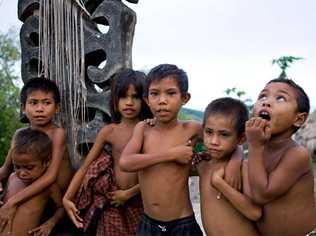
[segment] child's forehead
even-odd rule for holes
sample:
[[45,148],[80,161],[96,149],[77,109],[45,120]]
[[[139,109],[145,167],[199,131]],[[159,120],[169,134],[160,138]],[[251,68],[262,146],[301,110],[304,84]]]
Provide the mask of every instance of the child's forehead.
[[33,98],[31,99],[37,98],[39,98],[44,99],[42,98],[50,99],[54,99],[54,95],[53,92],[49,91],[39,90],[34,90],[27,93],[27,99]]
[[236,119],[231,115],[224,114],[220,113],[210,113],[205,121],[205,126],[215,126],[219,127],[232,129],[232,131],[237,131],[235,127],[236,123]]
[[14,153],[13,157],[12,155],[12,160],[14,163],[23,164],[27,163],[41,161],[35,157],[34,154],[28,153]]
[[273,82],[266,84],[266,85],[262,91],[262,92],[266,91],[281,92],[286,93],[288,94],[296,97],[297,96],[297,92],[295,88],[294,88],[290,85],[286,83],[280,82]]
[[180,89],[179,86],[179,84],[177,78],[174,76],[167,76],[162,78],[153,80],[150,84],[149,88],[158,87],[158,86],[160,87],[162,86],[166,88],[167,87],[171,88],[175,88]]

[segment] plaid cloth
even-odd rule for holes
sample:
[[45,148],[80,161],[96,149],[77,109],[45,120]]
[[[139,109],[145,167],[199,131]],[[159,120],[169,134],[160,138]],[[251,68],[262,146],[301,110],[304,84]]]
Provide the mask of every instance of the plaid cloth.
[[103,152],[90,166],[85,176],[84,180],[76,197],[76,205],[80,211],[80,215],[83,217],[84,229],[85,232],[92,230],[96,226],[96,235],[119,236],[127,236],[136,234],[136,229],[141,219],[141,215],[143,211],[142,203],[140,195],[135,196],[127,201],[123,206],[115,207],[110,205],[110,201],[106,196],[107,192],[118,190],[114,177],[113,166],[113,160],[111,156]]

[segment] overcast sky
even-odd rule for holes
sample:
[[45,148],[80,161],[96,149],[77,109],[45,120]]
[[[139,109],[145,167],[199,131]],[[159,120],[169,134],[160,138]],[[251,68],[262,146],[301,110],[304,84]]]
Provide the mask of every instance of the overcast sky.
[[[192,97],[186,107],[202,110],[213,99],[223,96],[226,88],[236,87],[247,92],[246,97],[254,100],[267,81],[278,76],[281,72],[276,65],[271,65],[272,59],[287,55],[298,56],[306,59],[296,62],[288,71],[288,75],[303,87],[310,96],[312,107],[316,109],[316,88],[315,84],[316,68],[316,0],[202,0],[196,1],[190,0],[139,0],[138,4],[125,3],[137,13],[137,22],[134,39],[133,58],[134,69],[148,69],[161,63],[169,63],[176,64],[187,72],[189,77],[189,87]],[[0,0],[0,29],[3,33],[11,26],[21,27],[17,18],[17,3],[13,0]]]

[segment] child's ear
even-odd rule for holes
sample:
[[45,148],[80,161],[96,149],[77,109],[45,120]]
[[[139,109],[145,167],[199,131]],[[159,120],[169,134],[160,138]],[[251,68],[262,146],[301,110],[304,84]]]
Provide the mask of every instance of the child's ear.
[[300,128],[305,122],[308,116],[309,115],[305,112],[301,113],[298,113],[296,117],[293,125],[298,128]]
[[56,112],[57,114],[60,110],[60,104],[56,104]]
[[182,95],[182,105],[184,105],[189,101],[191,97],[190,93],[185,93],[187,94]]

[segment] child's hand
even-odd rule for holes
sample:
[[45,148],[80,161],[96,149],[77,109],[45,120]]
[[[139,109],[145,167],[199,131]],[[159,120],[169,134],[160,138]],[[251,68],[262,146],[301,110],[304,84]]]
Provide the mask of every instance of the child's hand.
[[224,175],[225,182],[226,182],[233,188],[239,191],[241,190],[242,185],[241,168],[242,158],[240,155],[240,157],[232,159],[231,158],[225,168],[225,177]]
[[110,203],[116,207],[121,206],[119,205],[124,205],[127,200],[130,199],[130,195],[128,191],[129,190],[117,190],[112,192],[107,193],[107,197],[112,200],[111,201]]
[[151,126],[155,126],[156,122],[156,118],[155,117],[151,119],[146,119],[143,121],[147,122],[145,123]]
[[220,181],[224,181],[223,180],[225,173],[224,167],[222,167],[213,172],[211,181],[212,185],[216,187],[219,183]]
[[246,124],[246,133],[247,141],[250,145],[257,146],[262,146],[270,139],[271,135],[271,130],[269,126],[268,125],[268,121],[265,120],[259,117],[254,117],[247,121]]
[[193,148],[191,145],[191,140],[190,140],[184,145],[179,145],[171,149],[171,154],[174,158],[174,162],[175,161],[181,164],[187,164],[191,162],[193,154]]
[[17,208],[17,206],[15,205],[10,205],[8,202],[1,206],[0,211],[0,232],[4,232],[3,231],[5,228],[7,224],[8,226],[8,234],[10,234],[12,230],[12,224]]
[[28,234],[36,236],[48,236],[51,232],[53,229],[55,225],[55,223],[51,220],[46,221],[44,224],[43,224],[38,227],[35,228],[29,231]]
[[75,225],[78,228],[83,228],[83,220],[79,215],[79,210],[78,210],[73,202],[65,198],[63,198],[63,205],[67,213],[71,220]]

